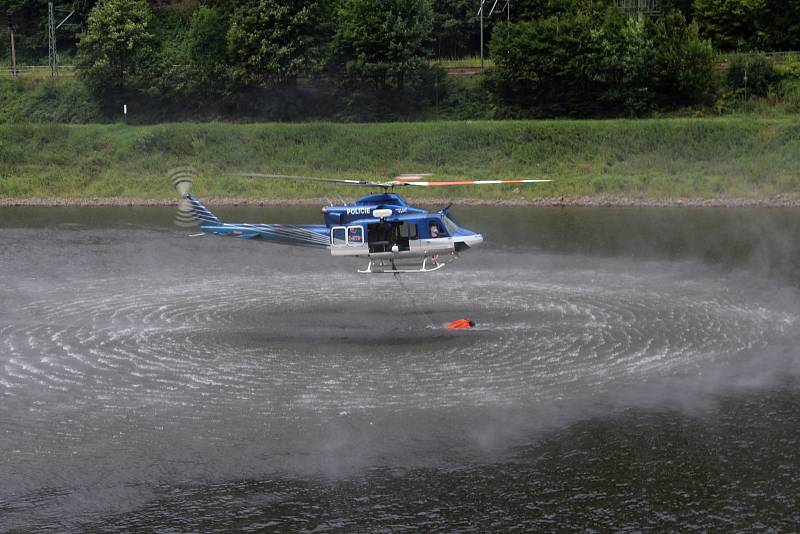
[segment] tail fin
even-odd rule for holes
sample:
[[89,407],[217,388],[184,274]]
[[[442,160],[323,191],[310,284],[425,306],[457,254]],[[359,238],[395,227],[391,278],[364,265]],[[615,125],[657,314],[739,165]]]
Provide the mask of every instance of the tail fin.
[[196,223],[201,225],[205,224],[220,225],[224,223],[199,201],[187,193],[184,197],[185,201],[188,201],[189,211],[192,218]]
[[192,167],[180,167],[171,170],[169,174],[172,184],[183,198],[179,204],[177,213],[175,217],[175,223],[180,226],[191,226],[207,224],[216,225],[222,225],[222,221],[209,210],[199,201],[189,194],[189,190],[193,182],[193,177],[196,170]]

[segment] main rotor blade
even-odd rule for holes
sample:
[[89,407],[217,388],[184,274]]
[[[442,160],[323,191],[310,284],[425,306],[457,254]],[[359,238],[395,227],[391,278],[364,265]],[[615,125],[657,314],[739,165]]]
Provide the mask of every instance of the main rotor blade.
[[535,183],[550,182],[553,180],[543,179],[523,179],[519,180],[488,180],[466,181],[410,181],[396,180],[393,185],[402,185],[428,187],[439,186],[472,185],[487,185],[513,183]]
[[394,176],[393,181],[403,181],[401,182],[409,181],[413,181],[420,180],[424,178],[432,176],[432,173],[410,173],[406,174],[401,174]]
[[423,177],[431,176],[428,174],[415,174],[401,175],[394,179],[386,181],[380,181],[349,179],[339,179],[316,177],[257,173],[229,173],[226,175],[249,177],[255,177],[302,180],[361,186],[386,188],[400,186],[416,186],[423,187],[469,185],[488,185],[512,183],[535,183],[550,182],[553,180],[545,179],[494,180],[458,181],[418,181]]
[[338,179],[315,177],[271,174],[253,173],[227,173],[227,175],[235,176],[273,178],[314,181],[361,186],[386,187],[396,185],[391,182],[378,182],[366,180],[344,179]]

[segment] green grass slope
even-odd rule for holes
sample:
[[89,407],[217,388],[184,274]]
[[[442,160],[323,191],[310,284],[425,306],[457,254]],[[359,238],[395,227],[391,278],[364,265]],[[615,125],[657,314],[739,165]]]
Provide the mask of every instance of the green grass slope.
[[410,172],[433,172],[434,179],[551,178],[552,184],[492,187],[404,188],[410,198],[439,197],[502,199],[619,194],[654,198],[675,197],[764,197],[783,193],[800,194],[800,116],[778,118],[662,119],[648,120],[388,123],[384,124],[259,124],[185,123],[150,126],[104,125],[0,125],[0,197],[113,197],[166,198],[175,196],[166,176],[169,168],[191,164],[200,172],[193,191],[204,197],[290,198],[351,197],[361,192],[308,182],[232,177],[224,173],[247,171],[331,177],[370,178]]

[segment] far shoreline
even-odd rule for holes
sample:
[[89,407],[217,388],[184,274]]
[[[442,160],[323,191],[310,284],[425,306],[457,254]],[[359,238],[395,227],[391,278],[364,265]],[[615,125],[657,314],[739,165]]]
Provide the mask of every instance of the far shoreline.
[[[607,207],[612,208],[661,207],[736,208],[800,208],[800,194],[778,194],[764,197],[691,197],[665,198],[625,195],[612,195],[517,198],[502,199],[470,198],[437,199],[429,198],[409,200],[410,203],[425,206],[435,206],[452,201],[454,205],[469,206],[525,207]],[[140,207],[177,206],[179,199],[174,198],[103,197],[0,197],[0,207]],[[202,201],[210,205],[221,206],[263,207],[268,206],[317,206],[330,204],[330,200],[323,198],[267,198],[203,197]]]

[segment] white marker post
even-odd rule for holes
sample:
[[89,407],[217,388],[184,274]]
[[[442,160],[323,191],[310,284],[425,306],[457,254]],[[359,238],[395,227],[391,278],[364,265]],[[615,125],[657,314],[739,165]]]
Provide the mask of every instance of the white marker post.
[[127,106],[125,103],[123,106],[124,122],[127,123]]

